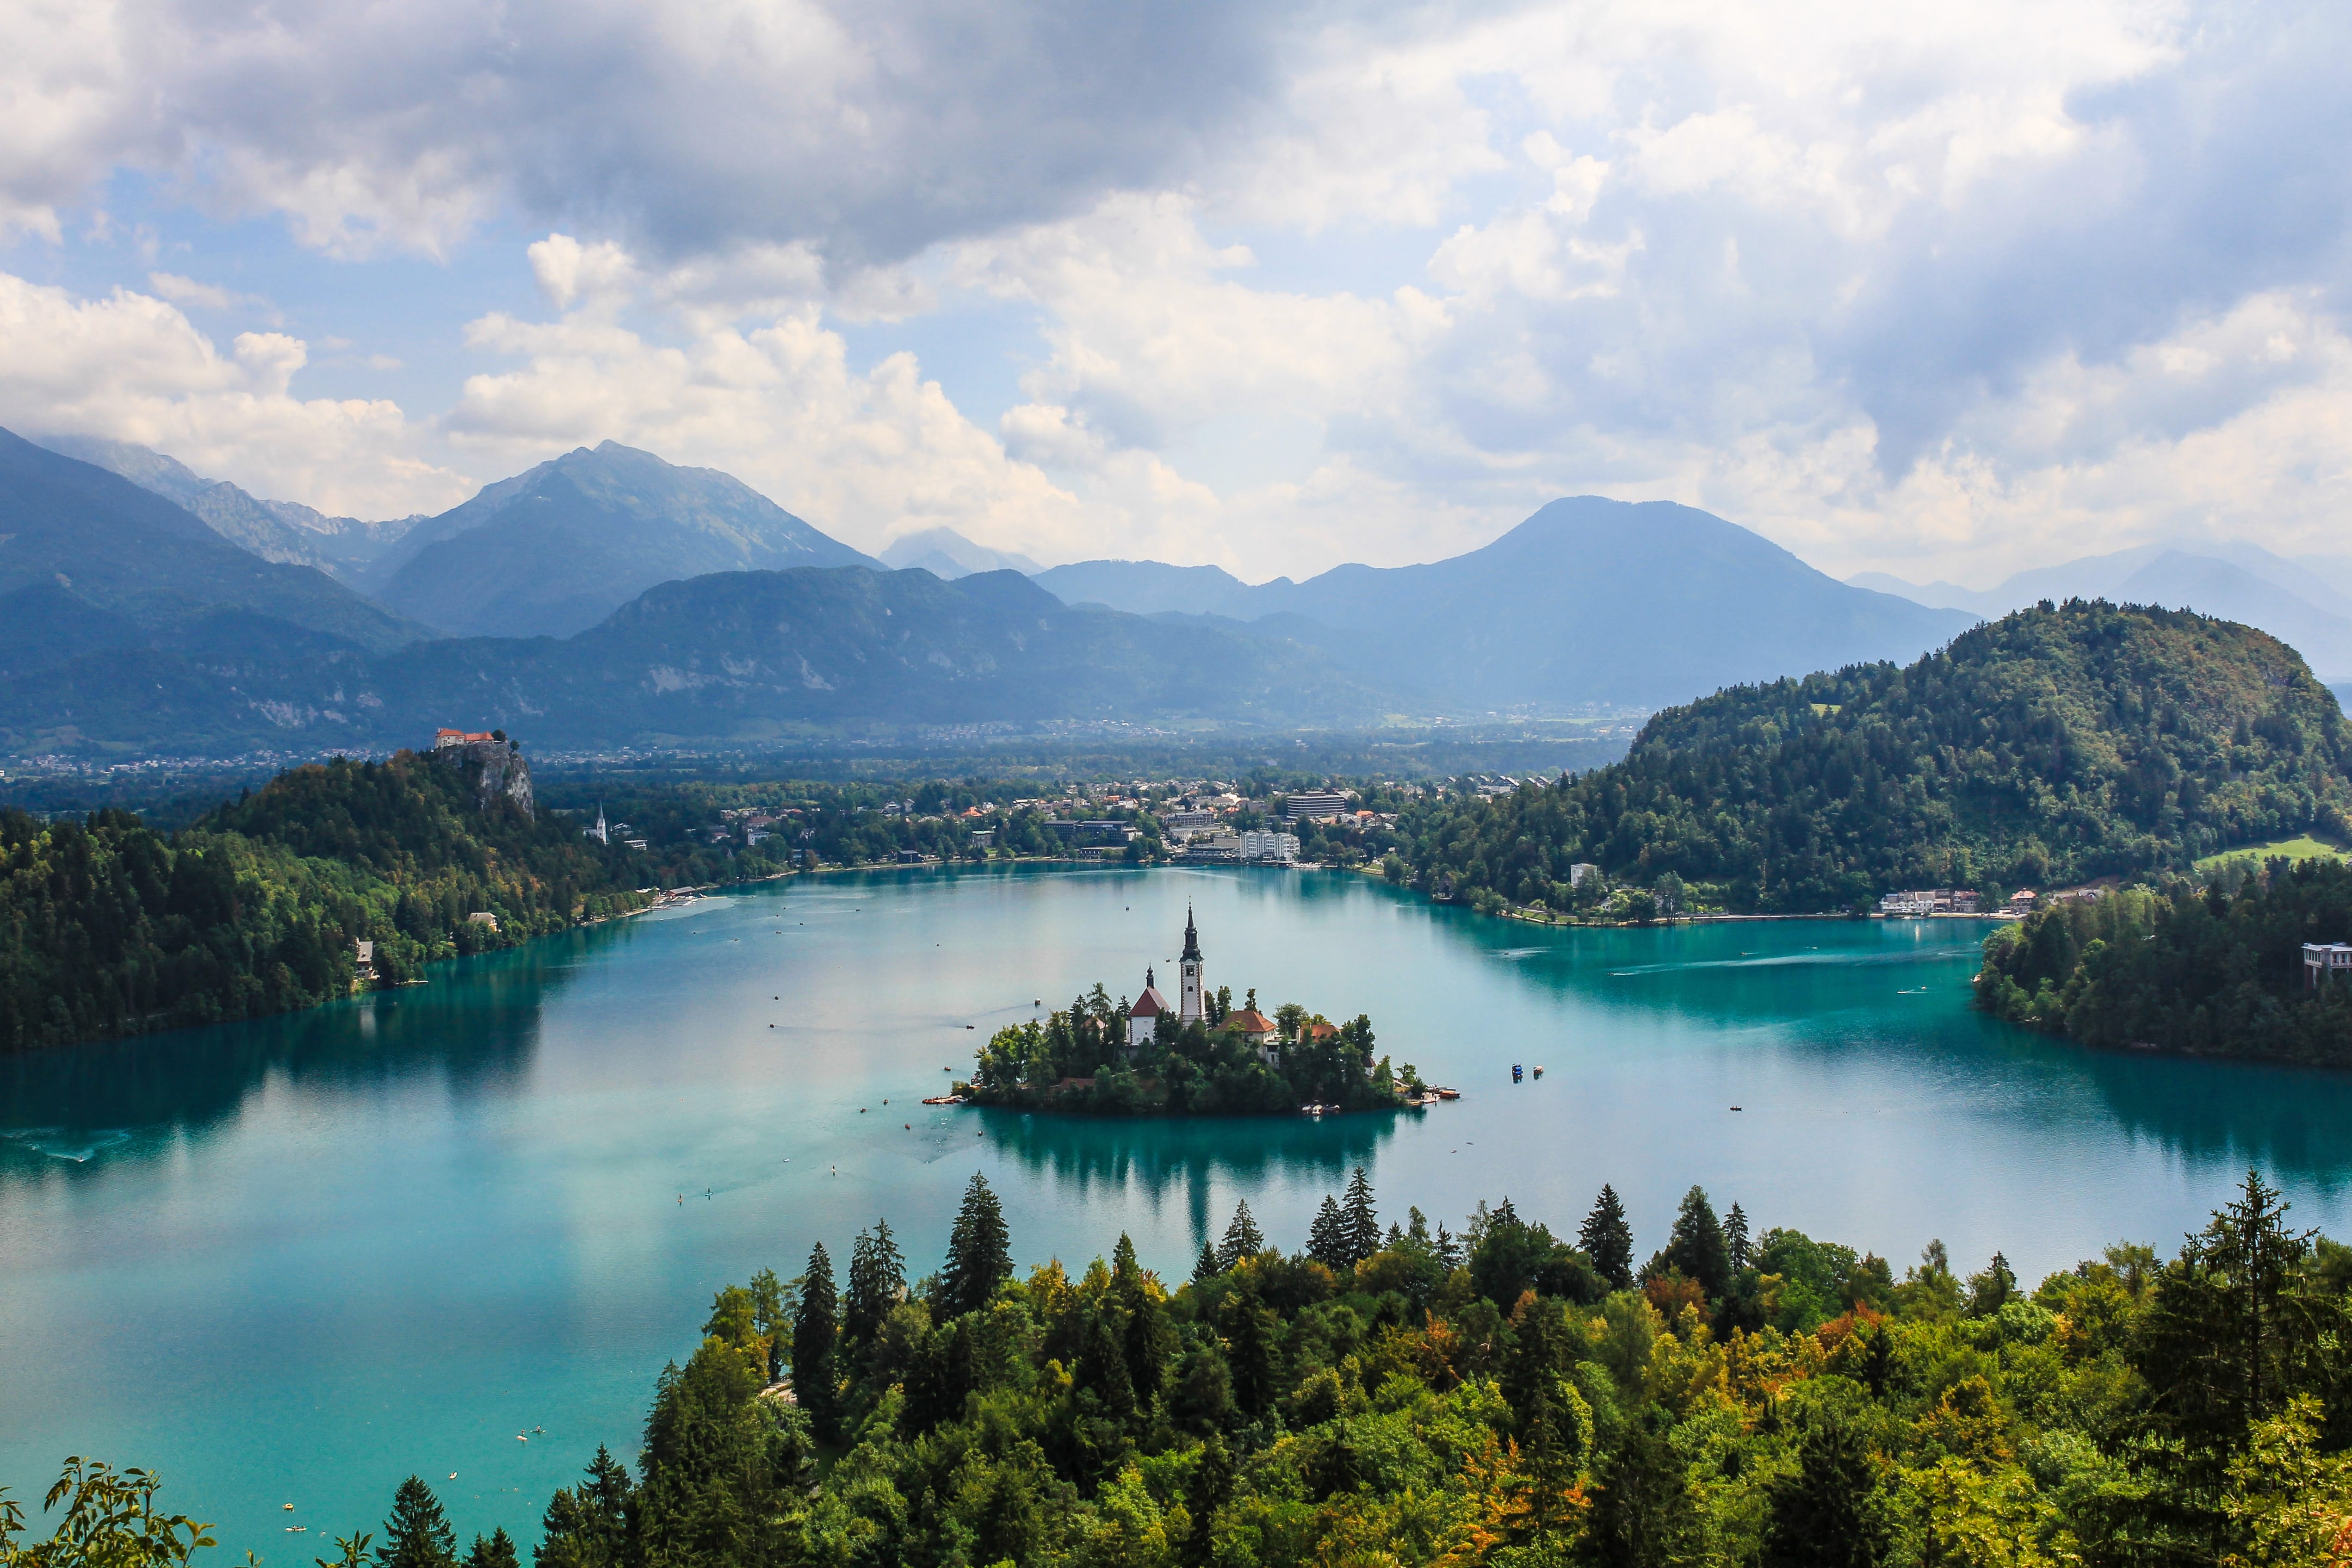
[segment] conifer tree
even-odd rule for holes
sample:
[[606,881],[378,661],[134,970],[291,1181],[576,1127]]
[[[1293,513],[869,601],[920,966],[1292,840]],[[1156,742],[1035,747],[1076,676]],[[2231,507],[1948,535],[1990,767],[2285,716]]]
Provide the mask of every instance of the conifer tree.
[[1337,1272],[1349,1267],[1347,1226],[1336,1198],[1327,1193],[1310,1229],[1307,1249],[1309,1257]]
[[1820,1420],[1806,1429],[1800,1443],[1798,1471],[1776,1480],[1769,1491],[1769,1513],[1761,1561],[1765,1568],[1878,1568],[1889,1556],[1888,1531],[1879,1505],[1877,1472],[1861,1436],[1843,1425]]
[[769,1345],[766,1375],[772,1380],[777,1376],[784,1357],[783,1348],[791,1324],[785,1289],[772,1268],[763,1268],[751,1278],[749,1289],[754,1307],[754,1326]]
[[1204,1237],[1192,1277],[1193,1283],[1204,1283],[1214,1279],[1223,1271],[1215,1245]]
[[819,1440],[829,1443],[838,1439],[839,1406],[836,1363],[839,1319],[839,1304],[830,1258],[821,1241],[813,1247],[805,1274],[798,1284],[798,1308],[793,1335],[793,1377],[794,1396]]
[[1612,1289],[1629,1289],[1633,1283],[1633,1241],[1622,1203],[1612,1185],[1604,1184],[1593,1207],[1579,1231],[1579,1245],[1595,1269]]
[[1239,1203],[1234,1215],[1223,1237],[1217,1255],[1220,1272],[1228,1271],[1244,1258],[1255,1257],[1265,1247],[1264,1238],[1249,1212],[1246,1200]]
[[1438,1260],[1449,1273],[1464,1262],[1464,1249],[1459,1240],[1452,1235],[1444,1222],[1441,1221],[1438,1226],[1432,1250]]
[[1752,1261],[1749,1223],[1740,1205],[1736,1202],[1724,1219],[1723,1231],[1727,1252],[1731,1269],[1736,1273],[1748,1268]]
[[1720,1300],[1728,1293],[1732,1271],[1723,1230],[1703,1188],[1694,1184],[1684,1198],[1664,1257],[1664,1263],[1698,1283],[1708,1300]]
[[1147,1280],[1129,1237],[1123,1233],[1113,1255],[1113,1291],[1125,1316],[1125,1352],[1130,1385],[1138,1408],[1148,1408],[1160,1396],[1180,1342],[1163,1301]]
[[981,1173],[976,1173],[968,1186],[950,1236],[947,1258],[940,1277],[939,1303],[942,1319],[951,1319],[985,1307],[1000,1285],[1012,1277],[1009,1234],[998,1200]]
[[457,1568],[455,1535],[434,1492],[421,1479],[412,1474],[396,1489],[393,1510],[384,1522],[384,1539],[376,1554],[380,1568]]
[[519,1557],[514,1542],[502,1527],[498,1527],[488,1540],[478,1533],[474,1536],[471,1548],[465,1561],[465,1568],[519,1568]]
[[543,1515],[541,1539],[534,1552],[535,1568],[611,1568],[620,1562],[625,1543],[627,1510],[634,1496],[629,1473],[614,1459],[606,1447],[600,1446],[581,1484],[555,1491]]
[[1381,1236],[1370,1184],[1364,1168],[1360,1165],[1354,1168],[1349,1184],[1343,1210],[1346,1221],[1349,1264],[1364,1261],[1381,1249]]
[[772,1419],[759,1400],[753,1367],[720,1342],[707,1339],[683,1368],[666,1368],[646,1425],[630,1544],[644,1563],[738,1563],[760,1561],[759,1533],[773,1513],[777,1472],[771,1461]]
[[843,1311],[844,1344],[870,1345],[878,1333],[882,1321],[905,1292],[904,1259],[894,1243],[887,1220],[878,1220],[872,1234],[861,1232],[855,1240]]

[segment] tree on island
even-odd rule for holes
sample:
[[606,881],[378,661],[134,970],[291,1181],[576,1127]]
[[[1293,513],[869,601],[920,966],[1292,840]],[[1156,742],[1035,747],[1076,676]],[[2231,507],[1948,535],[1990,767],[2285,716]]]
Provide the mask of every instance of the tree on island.
[[950,1238],[947,1259],[939,1278],[936,1303],[941,1317],[956,1317],[983,1308],[1013,1273],[1008,1231],[998,1199],[978,1172],[968,1185]]

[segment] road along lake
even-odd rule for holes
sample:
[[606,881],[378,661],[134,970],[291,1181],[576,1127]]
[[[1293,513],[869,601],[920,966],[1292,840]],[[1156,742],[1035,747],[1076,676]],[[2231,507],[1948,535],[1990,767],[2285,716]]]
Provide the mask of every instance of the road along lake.
[[[159,1469],[169,1505],[219,1522],[222,1545],[284,1563],[332,1555],[331,1537],[379,1525],[402,1477],[425,1476],[465,1539],[501,1523],[530,1548],[544,1501],[604,1445],[632,1459],[656,1374],[691,1352],[714,1290],[769,1265],[789,1279],[821,1238],[842,1268],[855,1232],[887,1215],[916,1275],[936,1268],[961,1190],[976,1169],[1002,1194],[1022,1267],[1058,1256],[1076,1270],[1125,1231],[1172,1284],[1244,1196],[1273,1241],[1299,1247],[1318,1199],[1365,1164],[1387,1220],[1413,1205],[1455,1226],[1482,1196],[1571,1233],[1604,1181],[1622,1194],[1645,1257],[1693,1182],[1753,1217],[1910,1262],[1936,1237],[1967,1273],[2000,1247],[2028,1283],[2123,1237],[2173,1249],[2252,1163],[2286,1191],[2299,1223],[2352,1234],[2352,1078],[2083,1050],[1993,1024],[1967,1007],[1981,922],[1780,921],[1618,931],[1550,930],[1479,917],[1336,871],[1028,869],[827,876],[712,900],[436,970],[432,984],[295,1016],[0,1060],[0,1484],[33,1506],[68,1452]],[[1122,1121],[928,1107],[992,1031],[1100,982],[1131,996],[1152,963],[1169,989],[1188,903],[1196,910],[1209,984],[1374,1023],[1380,1049],[1464,1098],[1402,1117]]]

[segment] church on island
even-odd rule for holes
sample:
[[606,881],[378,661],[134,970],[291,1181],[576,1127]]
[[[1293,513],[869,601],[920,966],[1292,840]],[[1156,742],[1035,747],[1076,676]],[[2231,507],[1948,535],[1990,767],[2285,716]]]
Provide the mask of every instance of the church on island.
[[[1183,944],[1179,962],[1179,999],[1172,1012],[1177,1026],[1210,1022],[1203,976],[1203,965],[1193,913],[1188,906]],[[1129,1007],[1129,1054],[1152,1037],[1160,1019],[1171,1012],[1167,997],[1157,988],[1155,970],[1148,965],[1143,992]],[[1276,1024],[1252,1006],[1223,1013],[1218,1026],[1240,1035],[1270,1066],[1276,1060]]]

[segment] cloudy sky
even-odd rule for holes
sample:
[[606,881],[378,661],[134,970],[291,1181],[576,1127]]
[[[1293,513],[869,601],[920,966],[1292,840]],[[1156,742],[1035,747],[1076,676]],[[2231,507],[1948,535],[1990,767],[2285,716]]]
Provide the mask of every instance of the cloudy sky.
[[262,494],[370,517],[444,509],[488,479],[607,437],[731,473],[861,547],[940,523],[1052,561],[1116,554],[1222,563],[1251,576],[1436,558],[1488,541],[1554,495],[1679,499],[1753,526],[1824,568],[1988,583],[2012,569],[2183,532],[2342,552],[2352,432],[2347,239],[2352,8],[2321,4],[2138,4],[2103,0],[1383,5],[746,0],[413,0],[333,5],[217,0],[0,0],[0,425],[131,438]]

